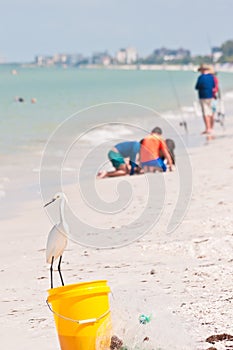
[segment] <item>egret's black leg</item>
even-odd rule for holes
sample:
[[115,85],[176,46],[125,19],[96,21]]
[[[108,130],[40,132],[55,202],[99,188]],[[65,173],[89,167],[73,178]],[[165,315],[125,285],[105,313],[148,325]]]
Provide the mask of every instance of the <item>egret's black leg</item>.
[[60,267],[62,258],[62,254],[59,259],[58,269],[62,284],[62,286],[64,286],[64,282],[62,276]]
[[53,268],[54,256],[52,256],[51,264],[50,271],[51,285],[51,290],[53,287]]

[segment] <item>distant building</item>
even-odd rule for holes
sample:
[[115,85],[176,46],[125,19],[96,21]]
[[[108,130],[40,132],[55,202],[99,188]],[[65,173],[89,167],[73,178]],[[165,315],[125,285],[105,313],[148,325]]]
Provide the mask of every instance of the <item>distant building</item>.
[[121,64],[125,64],[126,62],[126,51],[125,49],[121,49],[117,51],[116,55],[116,59],[117,63]]
[[132,64],[136,62],[137,62],[138,56],[137,50],[136,49],[132,47],[129,47],[125,49],[124,48],[119,50],[116,54],[116,62],[120,64]]
[[92,64],[102,65],[106,65],[106,66],[110,64],[112,60],[111,56],[109,55],[107,51],[103,52],[97,52],[92,55],[92,60],[91,58]]
[[104,56],[102,59],[102,64],[105,66],[107,66],[111,64],[112,62],[112,58],[109,56]]
[[45,57],[40,55],[39,55],[35,57],[35,64],[39,66],[41,66],[45,65]]
[[39,66],[45,66],[60,65],[65,67],[66,66],[72,66],[80,64],[84,62],[87,63],[88,60],[83,57],[83,55],[79,54],[55,54],[52,56],[47,56],[39,55],[35,57],[35,64]]
[[189,58],[191,55],[190,51],[182,48],[176,49],[168,49],[164,47],[162,47],[162,48],[154,50],[153,54],[156,58],[161,59],[165,60],[163,61],[168,61],[181,60],[187,58]]
[[126,50],[126,63],[128,64],[132,64],[136,62],[137,62],[138,58],[138,54],[136,49],[132,47],[128,47]]
[[39,66],[51,66],[55,64],[54,59],[54,57],[52,56],[47,56],[39,55],[35,57],[35,64]]
[[220,59],[223,54],[223,53],[220,47],[212,47],[211,50],[213,61],[216,62]]
[[158,57],[161,58],[165,57],[163,56],[167,56],[169,55],[171,50],[169,50],[164,47],[162,47],[162,48],[154,50],[153,54]]
[[66,64],[68,59],[68,55],[66,54],[56,54],[53,56],[53,60],[54,64]]
[[66,61],[67,65],[68,65],[72,66],[80,64],[85,60],[84,56],[81,54],[70,54],[68,55],[67,56],[67,63]]
[[176,59],[182,59],[186,58],[191,57],[191,53],[190,50],[185,49],[181,48],[180,47],[177,51],[176,49]]
[[172,54],[168,54],[163,56],[162,57],[164,61],[174,61],[176,58],[176,56]]

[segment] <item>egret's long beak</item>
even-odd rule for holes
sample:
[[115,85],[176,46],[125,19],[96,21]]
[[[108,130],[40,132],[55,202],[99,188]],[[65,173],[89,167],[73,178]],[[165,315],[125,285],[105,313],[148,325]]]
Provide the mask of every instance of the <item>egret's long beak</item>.
[[44,205],[44,207],[45,207],[52,203],[57,199],[55,198],[54,198],[49,202]]

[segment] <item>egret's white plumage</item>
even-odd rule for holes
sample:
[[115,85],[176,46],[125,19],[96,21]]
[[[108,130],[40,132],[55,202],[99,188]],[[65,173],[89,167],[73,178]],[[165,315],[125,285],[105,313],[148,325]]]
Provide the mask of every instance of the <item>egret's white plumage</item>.
[[44,205],[46,206],[52,203],[57,200],[60,200],[59,207],[60,220],[58,224],[54,225],[49,233],[47,241],[46,252],[46,261],[51,264],[51,288],[53,288],[52,274],[53,268],[52,268],[54,260],[60,257],[59,263],[58,265],[58,269],[63,286],[64,285],[60,269],[61,259],[62,259],[62,255],[66,247],[69,233],[69,229],[68,225],[65,220],[64,213],[65,204],[67,201],[65,194],[61,192],[56,194],[50,202]]
[[47,263],[51,264],[52,262],[52,257],[54,257],[54,261],[55,260],[62,255],[67,245],[67,233],[61,221],[60,223],[54,226],[49,233],[47,242],[46,251],[46,259]]

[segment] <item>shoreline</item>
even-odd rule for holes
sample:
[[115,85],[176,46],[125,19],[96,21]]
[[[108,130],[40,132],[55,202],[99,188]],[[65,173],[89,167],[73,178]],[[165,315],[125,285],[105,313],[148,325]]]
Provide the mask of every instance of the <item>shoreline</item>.
[[[192,71],[197,72],[199,65],[190,64],[186,65],[166,64],[154,64],[148,65],[148,64],[116,65],[105,65],[90,64],[88,65],[80,65],[79,67],[82,69],[90,69],[123,70],[131,70],[152,71]],[[218,72],[222,72],[233,73],[233,64],[228,64],[222,65],[216,64],[214,69]]]
[[[11,68],[17,67],[26,68],[46,68],[69,69],[71,68],[93,70],[127,70],[156,71],[190,71],[197,72],[199,65],[191,63],[187,64],[169,64],[165,63],[161,64],[109,64],[106,65],[102,64],[82,64],[75,66],[63,65],[57,66],[53,64],[49,65],[38,65],[34,63],[2,63],[0,66],[5,67],[9,66]],[[218,72],[233,73],[233,63],[226,63],[222,64],[218,63],[209,64],[214,66],[216,71]]]
[[[21,202],[25,203],[40,197],[39,178],[40,164],[43,150],[46,144],[46,139],[43,144],[41,141],[40,144],[32,144],[27,148],[17,150],[17,158],[13,152],[2,155],[2,171],[0,179],[0,202],[3,206],[0,218],[14,217],[20,210]],[[164,121],[168,120],[170,124],[175,127],[189,153],[199,149],[205,145],[205,137],[201,136],[200,132],[202,127],[202,121],[201,116],[194,116],[189,112],[190,118],[185,118],[188,124],[189,134],[185,134],[184,128],[179,125],[180,117],[176,112],[169,111],[169,116],[167,120],[167,113],[162,114]],[[226,120],[226,128],[232,124],[232,118],[229,114],[233,115],[231,100],[226,102],[226,111],[227,115]],[[67,183],[71,183],[72,179],[72,168],[70,163],[64,170],[68,178]],[[224,137],[225,132],[217,123],[215,127],[217,137]],[[129,134],[128,139],[132,139],[132,135]],[[85,149],[88,144],[84,142]],[[107,161],[107,156],[105,153],[104,156]],[[167,137],[172,137],[168,133]],[[14,193],[18,194],[16,198]],[[15,174],[19,175],[15,178]],[[99,135],[94,136],[99,138]],[[22,187],[22,182],[25,185]],[[123,137],[127,139],[127,136]]]

